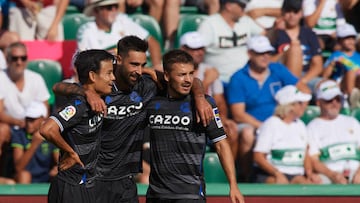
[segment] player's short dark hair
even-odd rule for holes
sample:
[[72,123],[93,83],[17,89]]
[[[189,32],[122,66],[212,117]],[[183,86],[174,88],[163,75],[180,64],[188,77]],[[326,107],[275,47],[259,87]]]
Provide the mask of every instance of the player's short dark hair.
[[164,71],[169,72],[170,72],[173,64],[177,63],[188,64],[192,64],[195,68],[195,63],[191,55],[184,51],[179,49],[176,49],[172,50],[163,55],[163,65]]
[[104,61],[111,60],[111,61],[115,60],[115,57],[111,54],[105,50],[91,49],[92,50],[87,50],[80,52],[75,56],[74,65],[76,67],[80,83],[83,84],[87,83],[89,78],[89,72],[92,71],[98,73],[101,67],[101,62]]
[[140,37],[129,35],[131,36],[126,36],[119,40],[117,44],[117,54],[123,57],[128,56],[128,53],[131,51],[143,52],[145,53],[147,51],[148,47],[148,42],[139,38]]

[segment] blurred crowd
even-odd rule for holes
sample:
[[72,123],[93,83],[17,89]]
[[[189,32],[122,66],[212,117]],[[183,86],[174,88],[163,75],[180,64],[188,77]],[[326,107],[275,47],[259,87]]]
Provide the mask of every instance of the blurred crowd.
[[[360,123],[354,115],[360,105],[360,0],[127,0],[0,0],[1,7],[0,26],[0,184],[47,182],[56,175],[59,153],[56,147],[42,138],[38,130],[43,120],[62,103],[58,95],[56,104],[49,104],[50,93],[41,75],[27,69],[28,50],[23,41],[45,40],[50,41],[64,41],[67,30],[63,28],[62,20],[70,6],[76,7],[78,13],[82,13],[90,19],[78,28],[76,40],[78,50],[103,49],[115,55],[118,40],[125,36],[134,35],[149,43],[148,61],[155,70],[162,71],[162,54],[173,49],[182,49],[192,56],[196,64],[195,74],[203,83],[204,90],[215,99],[236,165],[238,182],[254,183],[307,184],[325,184],[334,183],[347,184],[360,184]],[[161,27],[162,42],[130,17],[135,13],[149,16]],[[184,16],[201,15],[201,22],[192,22],[197,28],[179,34],[179,26]],[[319,114],[308,123],[302,120],[310,106],[318,108]],[[138,176],[138,182],[148,183],[149,167],[147,158],[143,162],[144,173]],[[71,78],[63,78],[70,82],[78,82],[76,70]],[[183,8],[194,8],[196,12],[182,13]],[[144,145],[145,158],[149,145],[146,139]],[[214,149],[209,143],[209,153]]]

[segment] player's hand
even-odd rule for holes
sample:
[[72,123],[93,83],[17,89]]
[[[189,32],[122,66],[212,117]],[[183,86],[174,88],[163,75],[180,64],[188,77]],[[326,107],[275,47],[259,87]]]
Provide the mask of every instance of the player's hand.
[[234,203],[245,203],[244,197],[243,196],[238,188],[237,187],[235,188],[231,188],[230,190],[230,194],[231,202]]
[[60,161],[59,167],[60,171],[66,170],[70,168],[76,164],[78,164],[82,167],[84,167],[84,165],[80,159],[77,153],[73,152],[74,153],[65,152],[64,155]]
[[214,119],[214,115],[212,107],[209,103],[205,98],[206,97],[196,97],[195,102],[196,107],[196,111],[197,123],[202,122],[203,126],[205,127],[210,124],[211,120]]
[[92,110],[100,114],[103,114],[105,117],[107,113],[107,108],[105,103],[103,99],[97,94],[91,90],[86,90],[85,93],[87,101],[91,107],[91,111]]

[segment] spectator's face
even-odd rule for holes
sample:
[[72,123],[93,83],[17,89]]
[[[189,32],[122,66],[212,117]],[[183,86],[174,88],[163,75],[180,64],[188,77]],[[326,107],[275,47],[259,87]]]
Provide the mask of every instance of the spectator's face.
[[110,5],[102,6],[95,8],[95,16],[96,20],[101,22],[102,23],[107,25],[110,26],[115,22],[118,11],[118,4],[114,4]]
[[345,37],[347,38],[342,38],[339,40],[341,47],[342,50],[347,51],[355,51],[356,47],[356,42],[355,37]]
[[293,109],[294,113],[297,118],[301,117],[303,115],[307,105],[306,104],[305,102],[294,102],[293,105]]
[[120,84],[124,84],[130,87],[136,85],[142,73],[142,68],[145,67],[147,59],[146,58],[146,53],[144,52],[134,51],[130,51],[127,56],[122,57],[120,56],[119,55],[118,64],[119,65],[116,69],[116,75],[117,83]]
[[170,72],[165,72],[164,77],[165,75],[165,79],[168,83],[168,92],[171,97],[175,98],[179,98],[185,96],[189,94],[193,83],[194,75],[194,66],[191,64],[180,63],[176,63],[174,64],[173,64]]
[[321,114],[329,118],[336,118],[338,115],[340,111],[341,107],[341,100],[342,100],[341,96],[337,96],[332,99],[327,101],[322,99],[318,100],[318,104],[321,110]]
[[283,17],[285,24],[286,28],[292,28],[296,26],[299,26],[300,24],[301,19],[303,15],[301,10],[297,11],[284,11],[283,13]]
[[94,73],[94,83],[95,91],[102,95],[111,93],[113,82],[115,79],[115,77],[113,73],[113,61],[111,60],[104,60],[106,61],[101,61],[100,66],[101,64],[101,68],[100,68],[98,73]]
[[184,50],[192,56],[194,60],[195,64],[199,64],[203,62],[204,60],[205,52],[205,48],[193,49],[186,47]]
[[43,120],[44,120],[43,117],[39,117],[41,118],[26,118],[26,132],[30,134],[34,134],[39,128]]
[[241,4],[237,3],[227,3],[226,6],[227,6],[230,13],[233,21],[236,22],[240,19],[239,18],[243,16],[244,14],[244,8]]
[[270,52],[258,53],[257,53],[253,51],[249,51],[250,59],[252,67],[253,66],[257,68],[264,69],[268,68],[268,66],[270,62],[270,57],[271,53]]
[[20,47],[14,47],[11,51],[11,52],[7,57],[8,67],[9,75],[11,78],[11,79],[15,81],[22,77],[27,66],[27,54],[25,49]]

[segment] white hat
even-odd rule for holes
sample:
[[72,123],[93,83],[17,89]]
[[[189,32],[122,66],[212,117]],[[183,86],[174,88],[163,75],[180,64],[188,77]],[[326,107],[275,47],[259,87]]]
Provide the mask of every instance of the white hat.
[[47,115],[47,110],[45,104],[42,102],[36,101],[32,101],[26,109],[25,112],[25,116],[28,118],[35,118],[46,117]]
[[293,85],[287,85],[279,90],[275,95],[275,100],[281,105],[289,104],[295,102],[305,102],[310,101],[312,95],[304,93],[299,90]]
[[317,90],[317,99],[330,100],[337,96],[342,95],[342,93],[338,85],[335,81],[329,80],[326,81],[320,84],[319,88]]
[[253,51],[257,53],[263,53],[268,52],[272,51],[271,52],[275,50],[274,47],[272,47],[268,38],[264,36],[260,35],[259,35],[251,37],[247,42],[247,45],[248,49]]
[[188,32],[181,36],[180,41],[180,45],[182,46],[184,45],[192,49],[197,49],[205,47],[205,43],[200,33],[199,33],[195,31],[193,32]]
[[102,6],[117,4],[120,2],[117,0],[89,0],[87,5],[84,10],[84,14],[88,16],[92,16],[93,14],[94,8],[101,6]]
[[344,25],[337,26],[336,31],[337,37],[340,38],[344,38],[352,36],[356,37],[357,35],[357,33],[353,25],[349,24],[342,24]]

